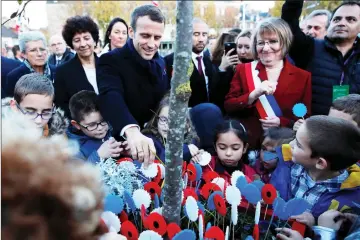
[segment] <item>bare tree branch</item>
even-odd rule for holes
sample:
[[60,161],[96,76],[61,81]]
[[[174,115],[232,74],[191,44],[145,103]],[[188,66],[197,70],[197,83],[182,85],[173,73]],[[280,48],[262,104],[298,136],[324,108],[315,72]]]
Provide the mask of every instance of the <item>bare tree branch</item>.
[[2,26],[4,25],[12,19],[13,19],[19,16],[23,13],[25,9],[27,4],[32,1],[30,0],[26,2],[23,7],[21,11],[19,13],[19,9],[18,11],[13,13],[14,14],[11,14],[10,18],[1,24]]

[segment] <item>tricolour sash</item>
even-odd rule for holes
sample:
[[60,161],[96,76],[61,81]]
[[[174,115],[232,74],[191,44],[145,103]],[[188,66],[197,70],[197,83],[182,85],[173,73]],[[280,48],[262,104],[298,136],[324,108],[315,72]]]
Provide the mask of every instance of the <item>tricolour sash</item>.
[[[272,95],[267,95],[263,94],[257,99],[259,100],[255,102],[255,106],[261,118],[262,119],[266,119],[266,117],[278,117],[282,116],[282,112],[274,96]],[[260,78],[258,76],[258,70],[256,70],[256,67],[258,63],[258,61],[253,61],[253,62],[245,64],[245,71],[246,79],[250,94],[256,88],[260,86],[261,82]]]

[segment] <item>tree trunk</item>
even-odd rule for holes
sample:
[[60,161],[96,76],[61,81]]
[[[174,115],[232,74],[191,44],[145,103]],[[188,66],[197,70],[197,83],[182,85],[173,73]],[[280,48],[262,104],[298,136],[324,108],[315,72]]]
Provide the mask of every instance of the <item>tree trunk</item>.
[[193,1],[179,0],[177,2],[176,27],[176,36],[174,60],[174,74],[171,83],[170,105],[169,116],[169,130],[166,148],[166,170],[164,190],[164,205],[163,214],[168,223],[173,222],[180,224],[180,219],[182,188],[182,180],[181,176],[183,159],[183,145],[186,119],[186,115],[188,111],[188,101],[191,94],[190,81],[190,77],[193,70],[193,65],[191,60],[192,46],[192,29]]

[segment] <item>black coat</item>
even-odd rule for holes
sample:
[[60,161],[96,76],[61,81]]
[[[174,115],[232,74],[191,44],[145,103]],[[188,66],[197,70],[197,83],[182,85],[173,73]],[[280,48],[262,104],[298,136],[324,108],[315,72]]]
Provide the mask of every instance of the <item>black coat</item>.
[[120,49],[115,49],[101,56],[98,67],[97,76],[100,95],[100,109],[104,118],[110,122],[114,129],[115,136],[119,134],[123,127],[129,124],[137,124],[141,127],[151,119],[160,101],[164,95],[170,88],[164,66],[163,73],[161,79],[158,79],[150,73],[150,70],[138,62],[134,53],[129,49],[129,40],[126,45]]
[[16,68],[20,65],[22,64],[22,62],[8,58],[1,56],[1,97],[4,98],[5,98],[6,80],[6,78],[9,72]]
[[[66,50],[63,55],[62,59],[60,61],[59,65],[60,65],[72,59],[75,55],[76,54],[72,53],[70,49],[66,48]],[[48,62],[50,64],[56,66],[56,58],[55,54],[53,54],[49,57]]]
[[[13,97],[14,93],[15,86],[17,82],[23,75],[30,74],[31,72],[29,68],[24,64],[21,64],[21,65],[14,69],[7,75],[6,82],[5,93],[6,97]],[[55,75],[56,77],[55,71],[56,73],[56,67],[52,65],[49,65],[51,74],[51,79],[50,79],[54,84]]]
[[[229,77],[224,73],[220,73],[217,67],[211,62],[210,55],[204,52],[203,60],[205,67],[205,73],[208,78],[208,82],[209,96],[207,96],[206,84],[204,76],[200,75],[194,62],[194,70],[190,78],[190,84],[192,91],[191,96],[189,100],[189,107],[193,107],[201,103],[209,102],[217,105],[220,109],[224,110],[224,101],[225,97],[229,90],[229,85],[231,80],[231,76]],[[168,76],[170,82],[173,72],[174,52],[165,57],[166,68]]]
[[[57,67],[57,72],[55,80],[55,102],[56,106],[61,108],[65,113],[65,115],[69,118],[71,117],[69,107],[69,101],[72,96],[82,90],[94,91],[93,87],[88,80],[84,69],[77,55],[75,55],[72,59],[65,63]],[[98,58],[95,54],[95,65],[97,71]]]

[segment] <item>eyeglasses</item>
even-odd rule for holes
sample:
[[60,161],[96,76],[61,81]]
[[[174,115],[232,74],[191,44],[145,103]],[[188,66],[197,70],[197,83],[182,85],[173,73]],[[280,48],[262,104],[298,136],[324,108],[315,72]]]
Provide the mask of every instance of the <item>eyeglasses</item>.
[[162,116],[158,118],[159,120],[158,119],[159,124],[163,125],[168,124],[169,120],[167,117]]
[[49,120],[55,112],[54,105],[51,111],[48,111],[41,113],[40,114],[35,111],[28,111],[20,107],[20,106],[16,101],[16,105],[17,107],[21,112],[32,120],[34,120],[39,116],[44,120]]
[[268,41],[258,41],[256,44],[257,46],[262,48],[266,46],[264,45],[267,44],[271,47],[277,46],[276,45],[280,42],[277,40],[270,40]]
[[79,123],[80,126],[88,130],[89,131],[93,131],[97,129],[99,125],[104,126],[108,125],[109,124],[105,121],[100,121],[102,122],[94,123],[90,123],[89,125],[85,126]]

